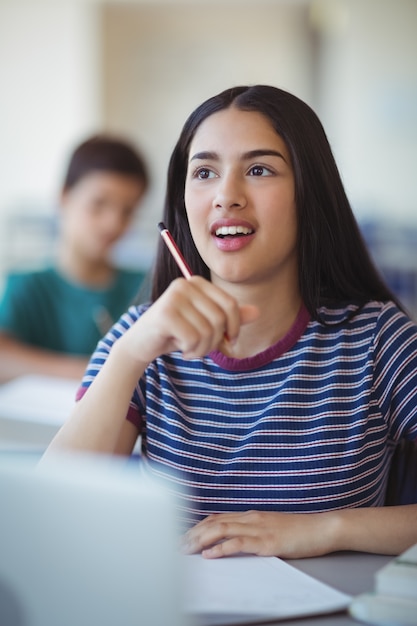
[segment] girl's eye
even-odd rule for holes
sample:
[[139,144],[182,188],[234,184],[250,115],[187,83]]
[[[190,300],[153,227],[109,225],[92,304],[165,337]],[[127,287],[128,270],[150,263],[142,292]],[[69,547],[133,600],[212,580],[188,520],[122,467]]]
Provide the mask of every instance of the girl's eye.
[[251,167],[249,171],[249,175],[254,176],[270,176],[272,175],[272,171],[264,166],[260,165],[255,165]]
[[204,167],[202,167],[197,169],[194,173],[194,177],[202,180],[212,178],[215,176],[214,172],[208,168]]

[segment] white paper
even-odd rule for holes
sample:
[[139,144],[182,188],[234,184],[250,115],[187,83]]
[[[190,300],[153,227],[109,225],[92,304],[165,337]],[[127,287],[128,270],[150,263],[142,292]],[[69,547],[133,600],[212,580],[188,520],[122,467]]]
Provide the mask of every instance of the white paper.
[[[185,613],[209,616],[225,615],[225,623],[234,623],[230,618],[235,613],[241,622],[243,616],[271,619],[280,619],[331,612],[345,609],[349,604],[351,597],[330,587],[293,567],[284,561],[275,557],[241,556],[209,560],[197,555],[185,556]],[[224,623],[216,619],[217,624]]]

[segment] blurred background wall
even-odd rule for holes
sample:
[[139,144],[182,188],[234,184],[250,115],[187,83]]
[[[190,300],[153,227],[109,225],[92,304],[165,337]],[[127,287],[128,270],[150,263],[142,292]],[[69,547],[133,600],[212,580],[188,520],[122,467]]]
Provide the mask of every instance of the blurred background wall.
[[57,197],[68,155],[79,141],[95,131],[108,130],[130,136],[148,156],[153,184],[134,228],[115,253],[123,264],[150,267],[157,238],[156,225],[161,215],[168,158],[186,117],[202,100],[233,84],[263,82],[286,88],[307,101],[317,111],[326,129],[354,209],[376,261],[404,302],[417,314],[417,178],[416,174],[417,122],[417,0],[260,0],[254,1],[236,0],[112,0],[0,0],[0,284],[8,268],[34,266],[53,256]]

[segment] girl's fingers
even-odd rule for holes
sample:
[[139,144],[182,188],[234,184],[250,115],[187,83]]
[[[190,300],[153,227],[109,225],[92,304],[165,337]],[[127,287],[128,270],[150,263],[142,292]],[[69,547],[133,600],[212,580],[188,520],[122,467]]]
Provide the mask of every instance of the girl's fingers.
[[209,548],[203,549],[201,553],[204,558],[213,559],[244,553],[256,554],[256,547],[251,537],[250,539],[239,536],[216,544]]
[[[232,339],[237,337],[241,324],[241,311],[235,299],[208,281],[199,276],[195,276],[188,280],[180,279],[174,282],[166,293],[174,305],[175,314],[170,316],[172,321],[182,319],[189,325],[188,332],[180,325],[171,325],[173,333],[179,332],[175,335],[177,348],[182,351],[185,358],[195,358],[206,354],[221,345],[225,337]],[[243,313],[244,318],[251,319],[255,314],[252,307],[248,307]]]
[[148,310],[139,321],[134,335],[145,359],[149,362],[161,354],[179,350],[187,360],[204,356],[214,349],[220,349],[237,338],[241,325],[252,322],[258,315],[257,307],[250,306],[239,307],[235,299],[202,277],[195,276],[188,279],[180,278],[172,282],[166,291]]
[[241,536],[245,534],[251,534],[251,530],[246,523],[246,513],[241,514],[226,514],[212,515],[206,518],[187,532],[184,538],[183,543],[184,550],[189,553],[199,552],[212,547],[218,543]]
[[246,553],[257,554],[261,552],[262,542],[259,531],[256,527],[250,526],[243,522],[219,522],[218,525],[206,528],[204,532],[197,537],[188,536],[184,542],[184,551],[189,554],[194,553],[200,553],[206,558],[217,558],[242,553]]
[[[194,276],[189,282],[199,290],[202,290],[203,295],[209,298],[210,303],[217,305],[218,308],[211,307],[206,309],[207,302],[201,299],[202,311],[206,311],[208,315],[213,314],[213,322],[219,315],[218,323],[223,326],[224,333],[229,340],[233,342],[238,336],[241,325],[247,324],[256,320],[259,315],[259,310],[256,306],[250,305],[239,306],[236,300],[230,295],[211,283],[198,276]],[[197,300],[196,306],[199,305]]]

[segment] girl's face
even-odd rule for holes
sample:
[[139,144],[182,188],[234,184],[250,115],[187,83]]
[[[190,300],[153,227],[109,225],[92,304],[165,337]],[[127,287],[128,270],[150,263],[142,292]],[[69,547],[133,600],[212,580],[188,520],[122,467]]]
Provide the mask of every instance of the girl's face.
[[275,131],[268,119],[261,113],[242,111],[232,107],[216,113],[204,120],[197,130],[190,147],[185,189],[185,205],[192,235],[201,256],[211,271],[212,281],[218,284],[229,283],[252,284],[264,283],[268,285],[286,284],[294,287],[297,283],[297,222],[293,171],[288,150],[283,140]]
[[71,246],[74,252],[82,258],[98,261],[104,260],[112,247],[121,236],[125,233],[131,222],[137,206],[143,194],[144,189],[142,184],[133,176],[107,171],[94,171],[84,176],[72,187],[63,193],[61,201],[62,210],[61,217],[61,227],[64,244]]

